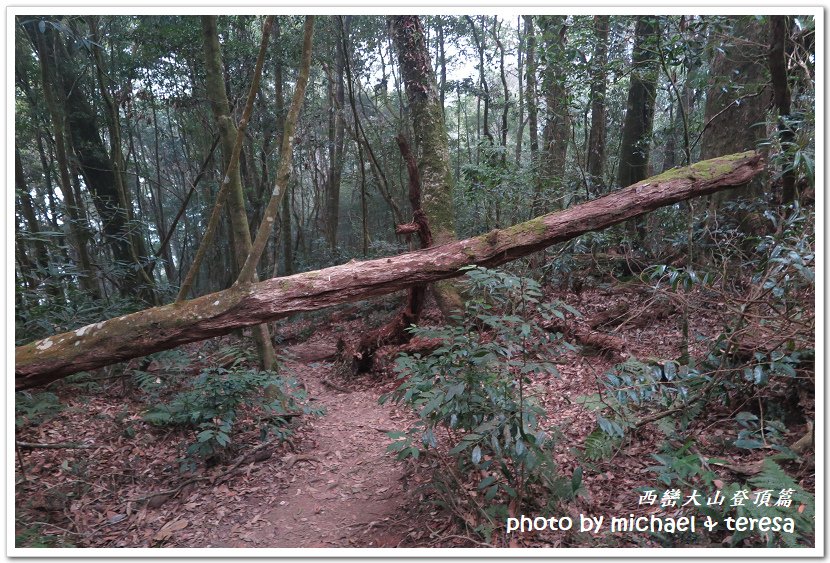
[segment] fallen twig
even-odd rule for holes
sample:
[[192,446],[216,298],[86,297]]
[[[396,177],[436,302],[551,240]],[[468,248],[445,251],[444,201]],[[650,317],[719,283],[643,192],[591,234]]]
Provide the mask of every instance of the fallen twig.
[[352,392],[348,390],[333,383],[327,379],[323,378],[321,381],[322,384],[335,390],[344,393],[349,393]]
[[33,443],[16,441],[16,447],[24,449],[90,449],[98,446],[94,444],[83,444],[67,442],[59,443]]
[[210,481],[213,486],[219,482],[223,482],[241,465],[247,461],[253,461],[256,453],[270,445],[275,441],[271,440],[256,447],[251,451],[239,457],[235,463],[227,470],[219,475],[211,477],[204,476],[196,477],[187,480],[175,487],[167,490],[157,492],[141,497],[133,499],[129,499],[130,502],[143,502],[151,499],[155,497],[168,496],[173,499],[185,486],[198,482],[205,481]]

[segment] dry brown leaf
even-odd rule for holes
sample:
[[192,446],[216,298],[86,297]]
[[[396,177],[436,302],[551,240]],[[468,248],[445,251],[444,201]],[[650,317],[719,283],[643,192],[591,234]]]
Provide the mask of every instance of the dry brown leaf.
[[164,542],[172,536],[174,532],[184,529],[190,524],[188,520],[179,519],[166,524],[154,535],[153,540],[159,543]]

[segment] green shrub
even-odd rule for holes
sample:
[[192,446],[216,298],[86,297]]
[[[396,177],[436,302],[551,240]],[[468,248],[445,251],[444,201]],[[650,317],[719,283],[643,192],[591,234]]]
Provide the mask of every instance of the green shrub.
[[60,403],[59,399],[54,393],[48,392],[33,393],[26,391],[18,391],[15,395],[15,424],[18,429],[28,425],[36,426],[53,418],[64,409],[64,405]]
[[239,409],[244,406],[256,408],[259,414],[260,438],[265,441],[271,433],[284,440],[290,433],[287,427],[287,418],[298,413],[309,414],[321,414],[321,410],[307,406],[305,392],[297,386],[293,379],[281,377],[273,372],[246,369],[238,366],[230,369],[218,367],[205,368],[189,385],[187,389],[179,393],[168,403],[161,403],[147,410],[143,416],[145,421],[158,425],[192,426],[198,431],[195,442],[189,445],[182,466],[186,469],[194,467],[196,459],[208,459],[221,453],[232,441],[231,436]]
[[[491,532],[497,519],[505,517],[511,500],[521,506],[534,500],[554,502],[573,495],[581,486],[581,471],[571,481],[560,476],[551,455],[553,439],[539,424],[544,411],[535,399],[529,376],[535,372],[559,376],[556,368],[548,359],[570,347],[558,335],[547,332],[535,318],[564,317],[565,304],[543,304],[540,286],[533,280],[481,268],[467,270],[468,293],[477,296],[466,303],[463,314],[455,324],[439,328],[410,328],[413,335],[440,339],[445,344],[427,356],[415,355],[398,357],[396,369],[403,382],[394,392],[381,398],[381,402],[389,399],[412,406],[420,419],[409,431],[389,433],[394,442],[388,448],[401,459],[419,456],[442,441],[454,463],[443,475],[446,492],[453,496],[483,497],[484,503],[474,502],[480,517],[478,531],[486,536]],[[478,492],[470,496],[465,488],[471,481]]]

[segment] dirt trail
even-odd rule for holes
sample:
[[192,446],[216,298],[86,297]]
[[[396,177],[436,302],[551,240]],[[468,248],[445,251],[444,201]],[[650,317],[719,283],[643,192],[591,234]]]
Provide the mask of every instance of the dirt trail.
[[[309,422],[295,454],[267,461],[274,471],[266,498],[247,494],[243,505],[232,507],[230,512],[204,540],[205,547],[395,547],[405,538],[409,525],[406,507],[409,500],[403,486],[403,469],[386,451],[388,441],[385,432],[404,427],[403,416],[392,407],[378,405],[378,392],[360,389],[341,391],[323,383],[334,378],[332,363],[314,360],[327,355],[326,345],[308,343],[285,350],[292,357],[285,367],[307,386],[309,395],[326,408],[326,414]],[[344,385],[342,381],[332,380],[337,387]]]

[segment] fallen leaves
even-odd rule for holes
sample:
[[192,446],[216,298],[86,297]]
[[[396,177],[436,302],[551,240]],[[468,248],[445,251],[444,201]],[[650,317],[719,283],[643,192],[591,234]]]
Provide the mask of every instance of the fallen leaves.
[[176,532],[184,529],[189,525],[189,521],[184,519],[178,519],[167,523],[153,536],[153,541],[156,543],[162,543],[166,541]]

